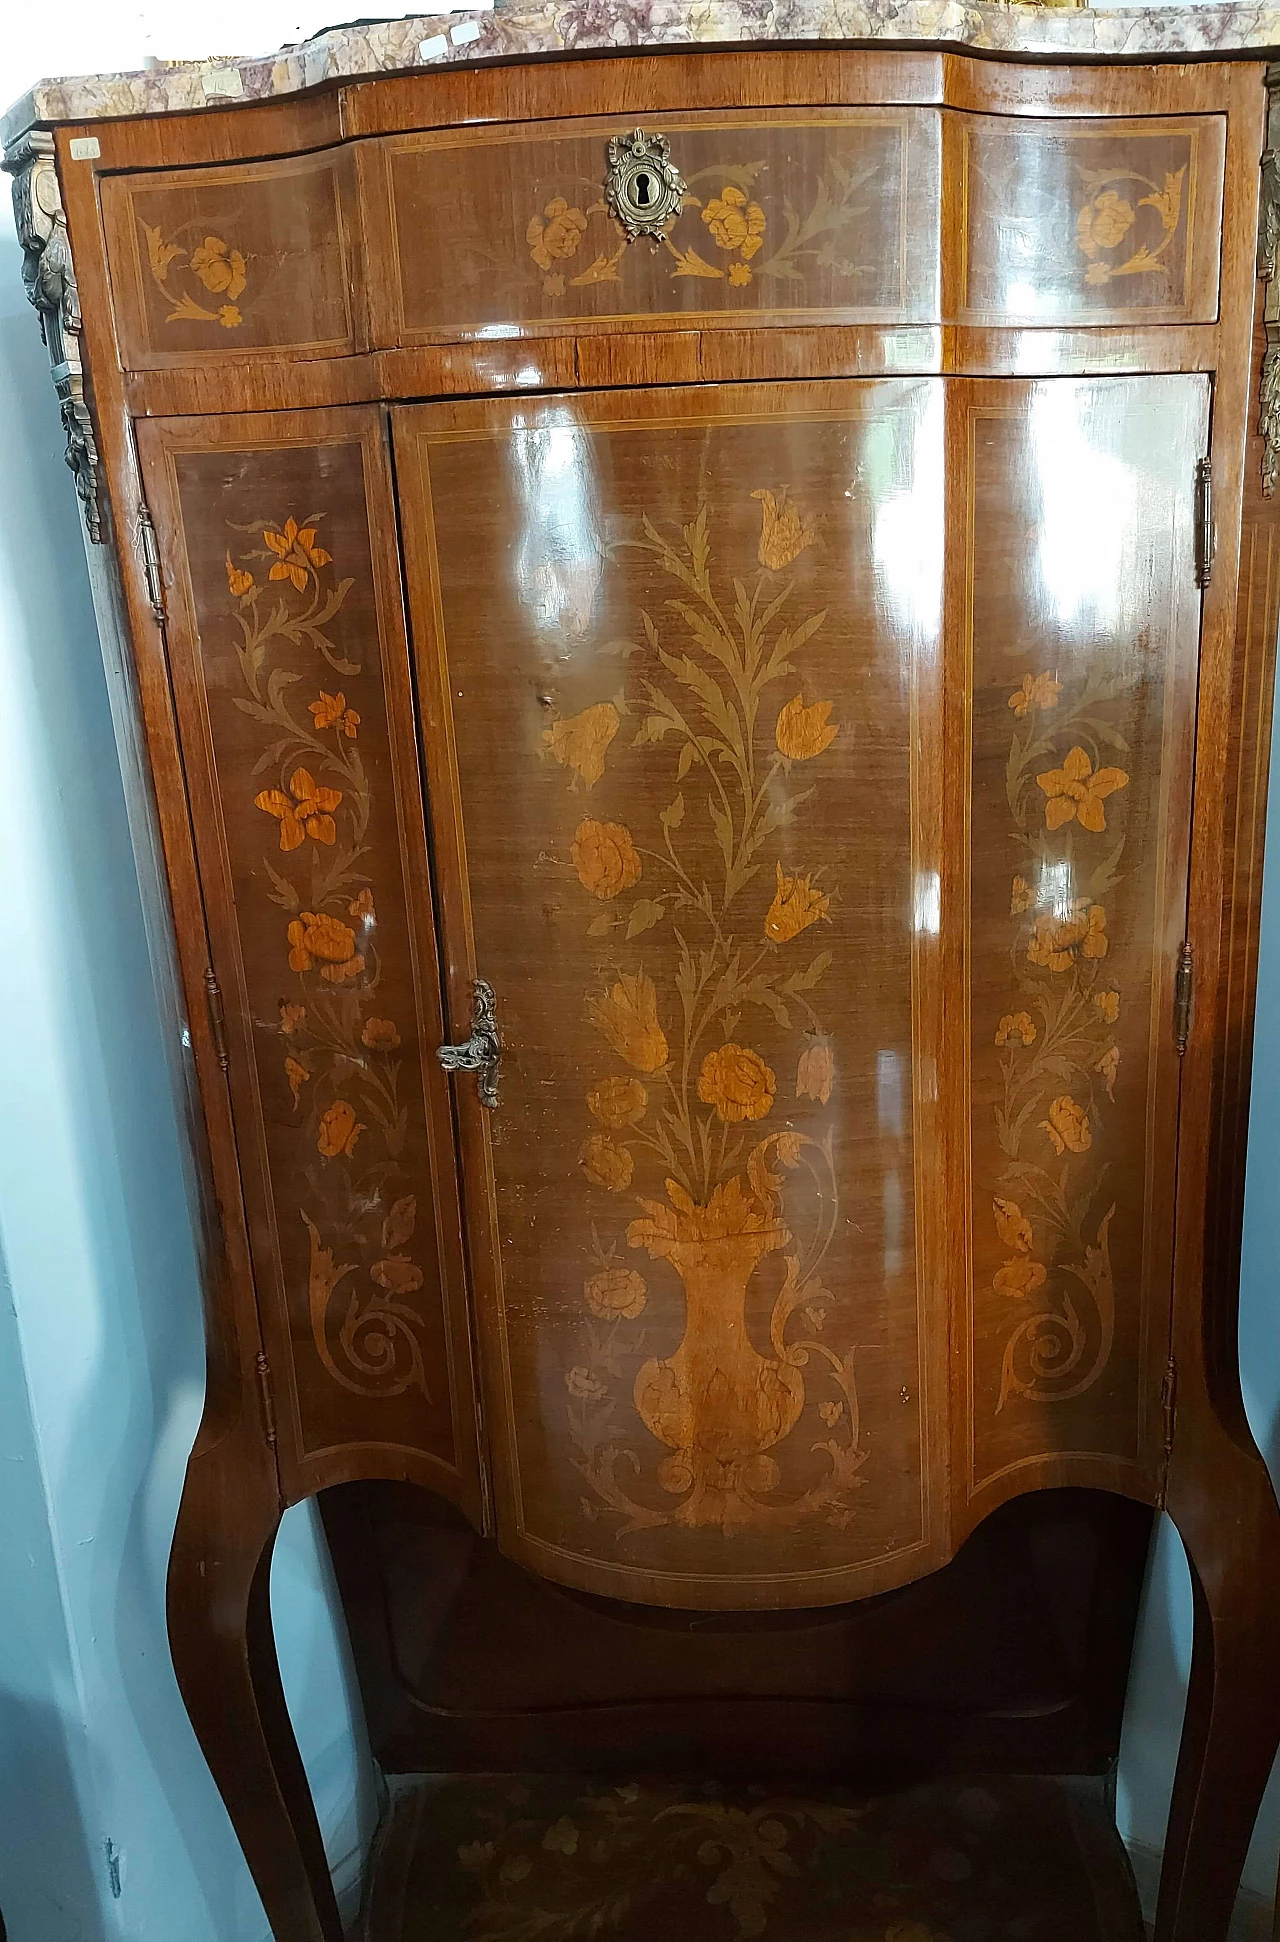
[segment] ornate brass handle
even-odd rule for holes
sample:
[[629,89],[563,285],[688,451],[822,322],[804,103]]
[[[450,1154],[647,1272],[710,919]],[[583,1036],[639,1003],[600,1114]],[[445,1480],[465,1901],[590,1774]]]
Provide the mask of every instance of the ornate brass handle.
[[687,186],[670,160],[669,142],[661,134],[647,135],[639,128],[630,135],[611,138],[608,145],[608,169],[604,186],[605,201],[631,242],[643,235],[659,241],[681,208]]
[[487,982],[476,978],[473,984],[472,1030],[468,1040],[460,1044],[445,1044],[437,1047],[437,1057],[446,1072],[476,1071],[478,1077],[478,1094],[481,1104],[490,1109],[496,1108],[498,1101],[497,1084],[501,1045],[496,1024],[494,991]]

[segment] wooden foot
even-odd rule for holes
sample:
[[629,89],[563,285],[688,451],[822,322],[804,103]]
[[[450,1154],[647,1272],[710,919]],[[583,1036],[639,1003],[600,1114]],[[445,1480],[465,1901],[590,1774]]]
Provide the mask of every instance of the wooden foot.
[[1280,1681],[1276,1677],[1276,1640],[1280,1614],[1280,1516],[1262,1458],[1238,1451],[1217,1469],[1211,1498],[1201,1488],[1180,1504],[1171,1491],[1169,1507],[1186,1545],[1191,1567],[1195,1613],[1192,1669],[1165,1849],[1154,1942],[1227,1942],[1235,1899],[1258,1808],[1280,1744]]
[[168,1577],[168,1626],[174,1665],[189,1715],[249,1865],[277,1942],[342,1942],[342,1929],[314,1806],[284,1699],[272,1631],[269,1588],[271,1556],[281,1514],[274,1476],[264,1471],[261,1448],[239,1451],[232,1436],[191,1458],[175,1535]]

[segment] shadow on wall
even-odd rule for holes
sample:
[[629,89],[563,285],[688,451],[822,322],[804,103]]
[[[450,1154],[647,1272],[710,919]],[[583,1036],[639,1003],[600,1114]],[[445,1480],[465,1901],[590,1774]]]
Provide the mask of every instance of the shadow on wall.
[[[21,1838],[0,1818],[0,1904],[26,1910],[21,1926],[9,1915],[10,1942],[75,1942],[162,1935],[174,1942],[258,1942],[266,1921],[186,1717],[170,1667],[164,1621],[164,1582],[172,1525],[203,1393],[203,1342],[197,1272],[170,1076],[161,1035],[116,748],[61,427],[36,320],[24,299],[17,243],[0,236],[0,703],[5,756],[0,766],[0,910],[0,1236],[12,1283],[11,1333],[32,1427],[26,1514],[42,1531],[13,1532],[14,1493],[0,1491],[0,1543],[46,1547],[48,1584],[15,1586],[0,1598],[0,1750],[11,1786],[27,1789]],[[324,1823],[342,1860],[367,1831],[372,1787],[359,1759],[358,1701],[310,1512],[291,1518],[273,1588],[285,1682]],[[10,1630],[17,1628],[27,1652],[20,1695],[10,1676]],[[9,1710],[31,1740],[27,1754],[9,1738]],[[58,1907],[73,1890],[82,1904],[68,1923]],[[22,1601],[43,1599],[39,1626]]]

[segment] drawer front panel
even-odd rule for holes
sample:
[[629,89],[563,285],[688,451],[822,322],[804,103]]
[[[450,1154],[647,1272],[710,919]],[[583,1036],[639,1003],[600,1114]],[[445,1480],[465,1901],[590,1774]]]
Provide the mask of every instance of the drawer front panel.
[[687,190],[682,209],[662,239],[629,241],[604,199],[610,139],[626,132],[617,119],[567,122],[530,135],[525,126],[424,133],[366,145],[362,160],[370,209],[379,208],[388,251],[390,311],[377,328],[406,344],[471,335],[518,334],[616,319],[780,322],[798,317],[893,322],[933,318],[938,307],[939,127],[933,111],[885,109],[808,112],[795,109],[739,116],[645,117],[645,133],[662,133]]
[[103,215],[116,300],[121,359],[126,368],[142,370],[263,356],[337,356],[359,348],[364,337],[355,323],[357,271],[351,246],[354,168],[350,150],[337,149],[305,157],[216,168],[164,171],[107,178],[103,184]]
[[964,116],[959,133],[965,252],[961,281],[962,316],[966,321],[1005,324],[1070,323],[1185,323],[1211,321],[1217,314],[1225,129],[1222,116],[1135,121],[1049,121]]

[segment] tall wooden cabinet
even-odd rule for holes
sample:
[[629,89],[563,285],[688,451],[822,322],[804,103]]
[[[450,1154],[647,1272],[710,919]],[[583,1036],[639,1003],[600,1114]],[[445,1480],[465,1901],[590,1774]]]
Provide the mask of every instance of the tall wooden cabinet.
[[[281,1508],[327,1487],[383,1478],[424,1487],[513,1565],[648,1625],[659,1607],[777,1625],[926,1580],[1007,1500],[1049,1490],[1103,1491],[1172,1513],[1197,1580],[1197,1646],[1157,1931],[1160,1942],[1220,1942],[1280,1724],[1274,1645],[1280,1518],[1241,1407],[1233,1319],[1276,594],[1275,390],[1256,255],[1267,98],[1262,65],[1020,66],[928,51],[770,48],[410,74],[200,112],[77,116],[17,134],[9,152],[32,297],[46,326],[107,620],[122,630],[147,752],[198,1080],[194,1135],[210,1191],[209,1398],[174,1546],[170,1629],[182,1688],[281,1942],[336,1942],[336,1913],[270,1646],[267,1570]],[[1262,276],[1280,228],[1266,161]]]

